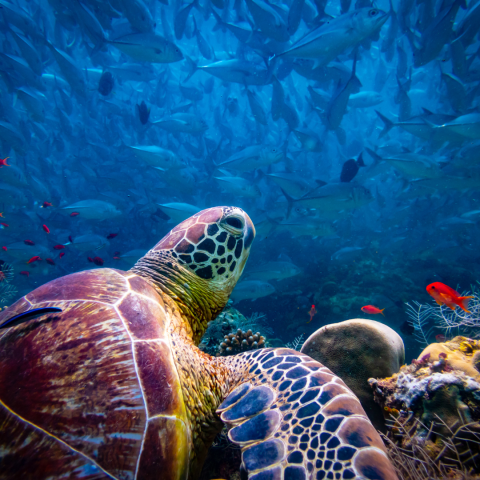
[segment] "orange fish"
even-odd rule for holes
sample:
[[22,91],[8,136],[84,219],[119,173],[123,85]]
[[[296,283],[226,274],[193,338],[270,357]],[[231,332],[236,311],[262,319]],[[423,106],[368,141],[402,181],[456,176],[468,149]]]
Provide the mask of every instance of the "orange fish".
[[36,261],[41,261],[41,260],[40,256],[35,256],[31,258],[27,263],[28,264],[34,263]]
[[370,314],[380,314],[384,315],[383,312],[386,309],[380,309],[372,305],[366,305],[368,306],[364,306],[360,309],[364,312]]
[[0,159],[0,168],[2,168],[4,166],[10,166],[10,165],[6,163],[6,162],[9,157],[4,158],[6,159]]
[[0,211],[0,218],[5,218],[2,211],[1,213]]
[[72,212],[70,215],[70,217],[75,217],[79,215],[81,213],[77,212]]
[[310,318],[307,324],[311,322],[316,313],[318,313],[315,307],[315,305],[312,305],[310,311],[308,312],[310,316]]
[[427,292],[432,296],[439,305],[445,305],[454,311],[457,305],[459,307],[463,310],[468,313],[472,313],[468,310],[468,302],[474,296],[466,296],[462,297],[459,293],[454,290],[446,285],[440,282],[436,282],[431,284],[426,287]]
[[48,234],[50,233],[50,231],[48,227],[44,224],[45,225],[42,225],[43,230]]

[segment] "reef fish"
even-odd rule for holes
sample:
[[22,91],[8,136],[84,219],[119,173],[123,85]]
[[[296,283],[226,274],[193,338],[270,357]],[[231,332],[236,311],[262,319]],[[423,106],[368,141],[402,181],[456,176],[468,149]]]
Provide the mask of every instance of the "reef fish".
[[366,305],[368,306],[364,306],[360,309],[364,312],[370,314],[380,314],[384,315],[383,313],[384,309],[380,309],[372,305]]
[[468,303],[470,299],[475,298],[472,296],[460,296],[460,294],[451,288],[444,284],[440,282],[436,282],[431,284],[426,287],[427,292],[432,296],[439,305],[445,305],[454,311],[457,305],[459,307],[463,310],[468,313],[472,313],[468,310]]

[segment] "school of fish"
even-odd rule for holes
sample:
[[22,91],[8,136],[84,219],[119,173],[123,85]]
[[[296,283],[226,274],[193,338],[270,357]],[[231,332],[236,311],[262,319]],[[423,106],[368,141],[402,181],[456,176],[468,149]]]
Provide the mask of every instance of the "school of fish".
[[[243,278],[232,295],[234,302],[294,294],[303,299],[302,318],[317,314],[309,284],[292,293],[288,280],[310,270],[324,276],[330,265],[355,265],[356,260],[373,254],[382,259],[378,279],[401,257],[426,253],[453,263],[469,257],[471,271],[478,271],[480,164],[480,0],[339,0],[195,0],[191,2],[142,0],[0,0],[0,217],[1,259],[14,266],[19,296],[56,277],[88,268],[108,267],[127,269],[176,224],[205,207],[234,204],[246,210],[255,222],[258,240]],[[365,313],[383,313],[377,308],[367,304]]]

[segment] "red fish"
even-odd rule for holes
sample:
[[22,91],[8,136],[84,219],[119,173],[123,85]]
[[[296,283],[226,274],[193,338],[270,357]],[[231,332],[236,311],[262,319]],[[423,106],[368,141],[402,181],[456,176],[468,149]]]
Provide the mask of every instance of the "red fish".
[[88,261],[93,263],[93,259],[91,257],[87,257]]
[[7,251],[7,247],[6,246],[2,246],[2,249],[5,251]]
[[59,258],[62,258],[65,254],[65,252],[61,252],[59,255]]
[[79,215],[81,213],[77,212],[72,212],[70,215],[70,217],[75,217]]
[[441,334],[439,334],[435,336],[436,341],[440,343],[445,342],[446,338],[445,335]]
[[43,230],[48,234],[50,233],[50,231],[48,227],[44,224],[45,225],[42,225]]
[[310,311],[308,312],[310,316],[310,318],[308,322],[306,323],[310,323],[315,315],[317,313],[318,313],[315,307],[315,305],[312,305]]
[[383,312],[386,309],[380,309],[372,305],[368,305],[361,308],[362,311],[369,314],[380,314],[384,315]]
[[117,232],[117,234],[113,233],[109,234],[106,238],[110,240],[111,239],[115,238],[118,234]]
[[41,260],[40,256],[35,256],[33,257],[26,263],[29,264],[33,263],[37,261],[41,261],[42,259]]
[[6,163],[9,158],[9,157],[4,158],[6,159],[0,159],[0,168],[2,168],[4,166],[10,166],[10,165]]
[[45,201],[41,207],[42,208],[52,207],[53,206],[52,203],[48,202]]
[[24,275],[28,277],[29,277],[29,274],[31,274],[27,271],[22,271],[18,273],[22,274],[20,275]]
[[24,239],[24,243],[27,245],[28,245],[32,246],[36,244],[31,240],[27,240],[29,239],[25,240]]
[[451,309],[451,310],[455,310],[456,306],[460,307],[463,310],[468,313],[472,313],[468,309],[468,302],[474,296],[460,296],[460,294],[451,288],[444,284],[440,282],[434,282],[426,287],[427,292],[432,296],[439,305],[445,305]]
[[61,244],[57,244],[59,245],[55,245],[53,248],[56,250],[60,250],[65,248],[65,246]]
[[71,235],[68,237],[70,243],[73,243],[73,239]]
[[51,265],[55,265],[55,261],[54,263],[53,259],[49,258],[46,258],[46,262]]
[[101,258],[97,256],[93,258],[93,263],[98,266],[103,266],[104,262],[105,261]]
[[9,226],[9,225],[5,223],[1,223],[0,221],[0,226],[1,224],[2,228],[8,228]]

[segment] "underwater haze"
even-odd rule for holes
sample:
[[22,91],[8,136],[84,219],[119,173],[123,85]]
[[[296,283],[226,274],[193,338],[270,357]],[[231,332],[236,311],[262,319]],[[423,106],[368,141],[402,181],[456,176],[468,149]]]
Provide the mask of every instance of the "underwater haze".
[[0,304],[3,308],[47,281],[73,272],[104,267],[127,270],[180,221],[207,207],[232,204],[246,210],[258,231],[244,274],[231,296],[234,307],[246,316],[263,317],[272,347],[304,339],[324,325],[358,317],[379,320],[397,331],[405,341],[407,361],[417,356],[425,344],[446,333],[414,312],[416,304],[433,304],[425,286],[433,282],[442,282],[461,293],[474,290],[480,275],[480,0],[345,0],[335,1],[313,0],[60,0],[0,1],[0,253]]

